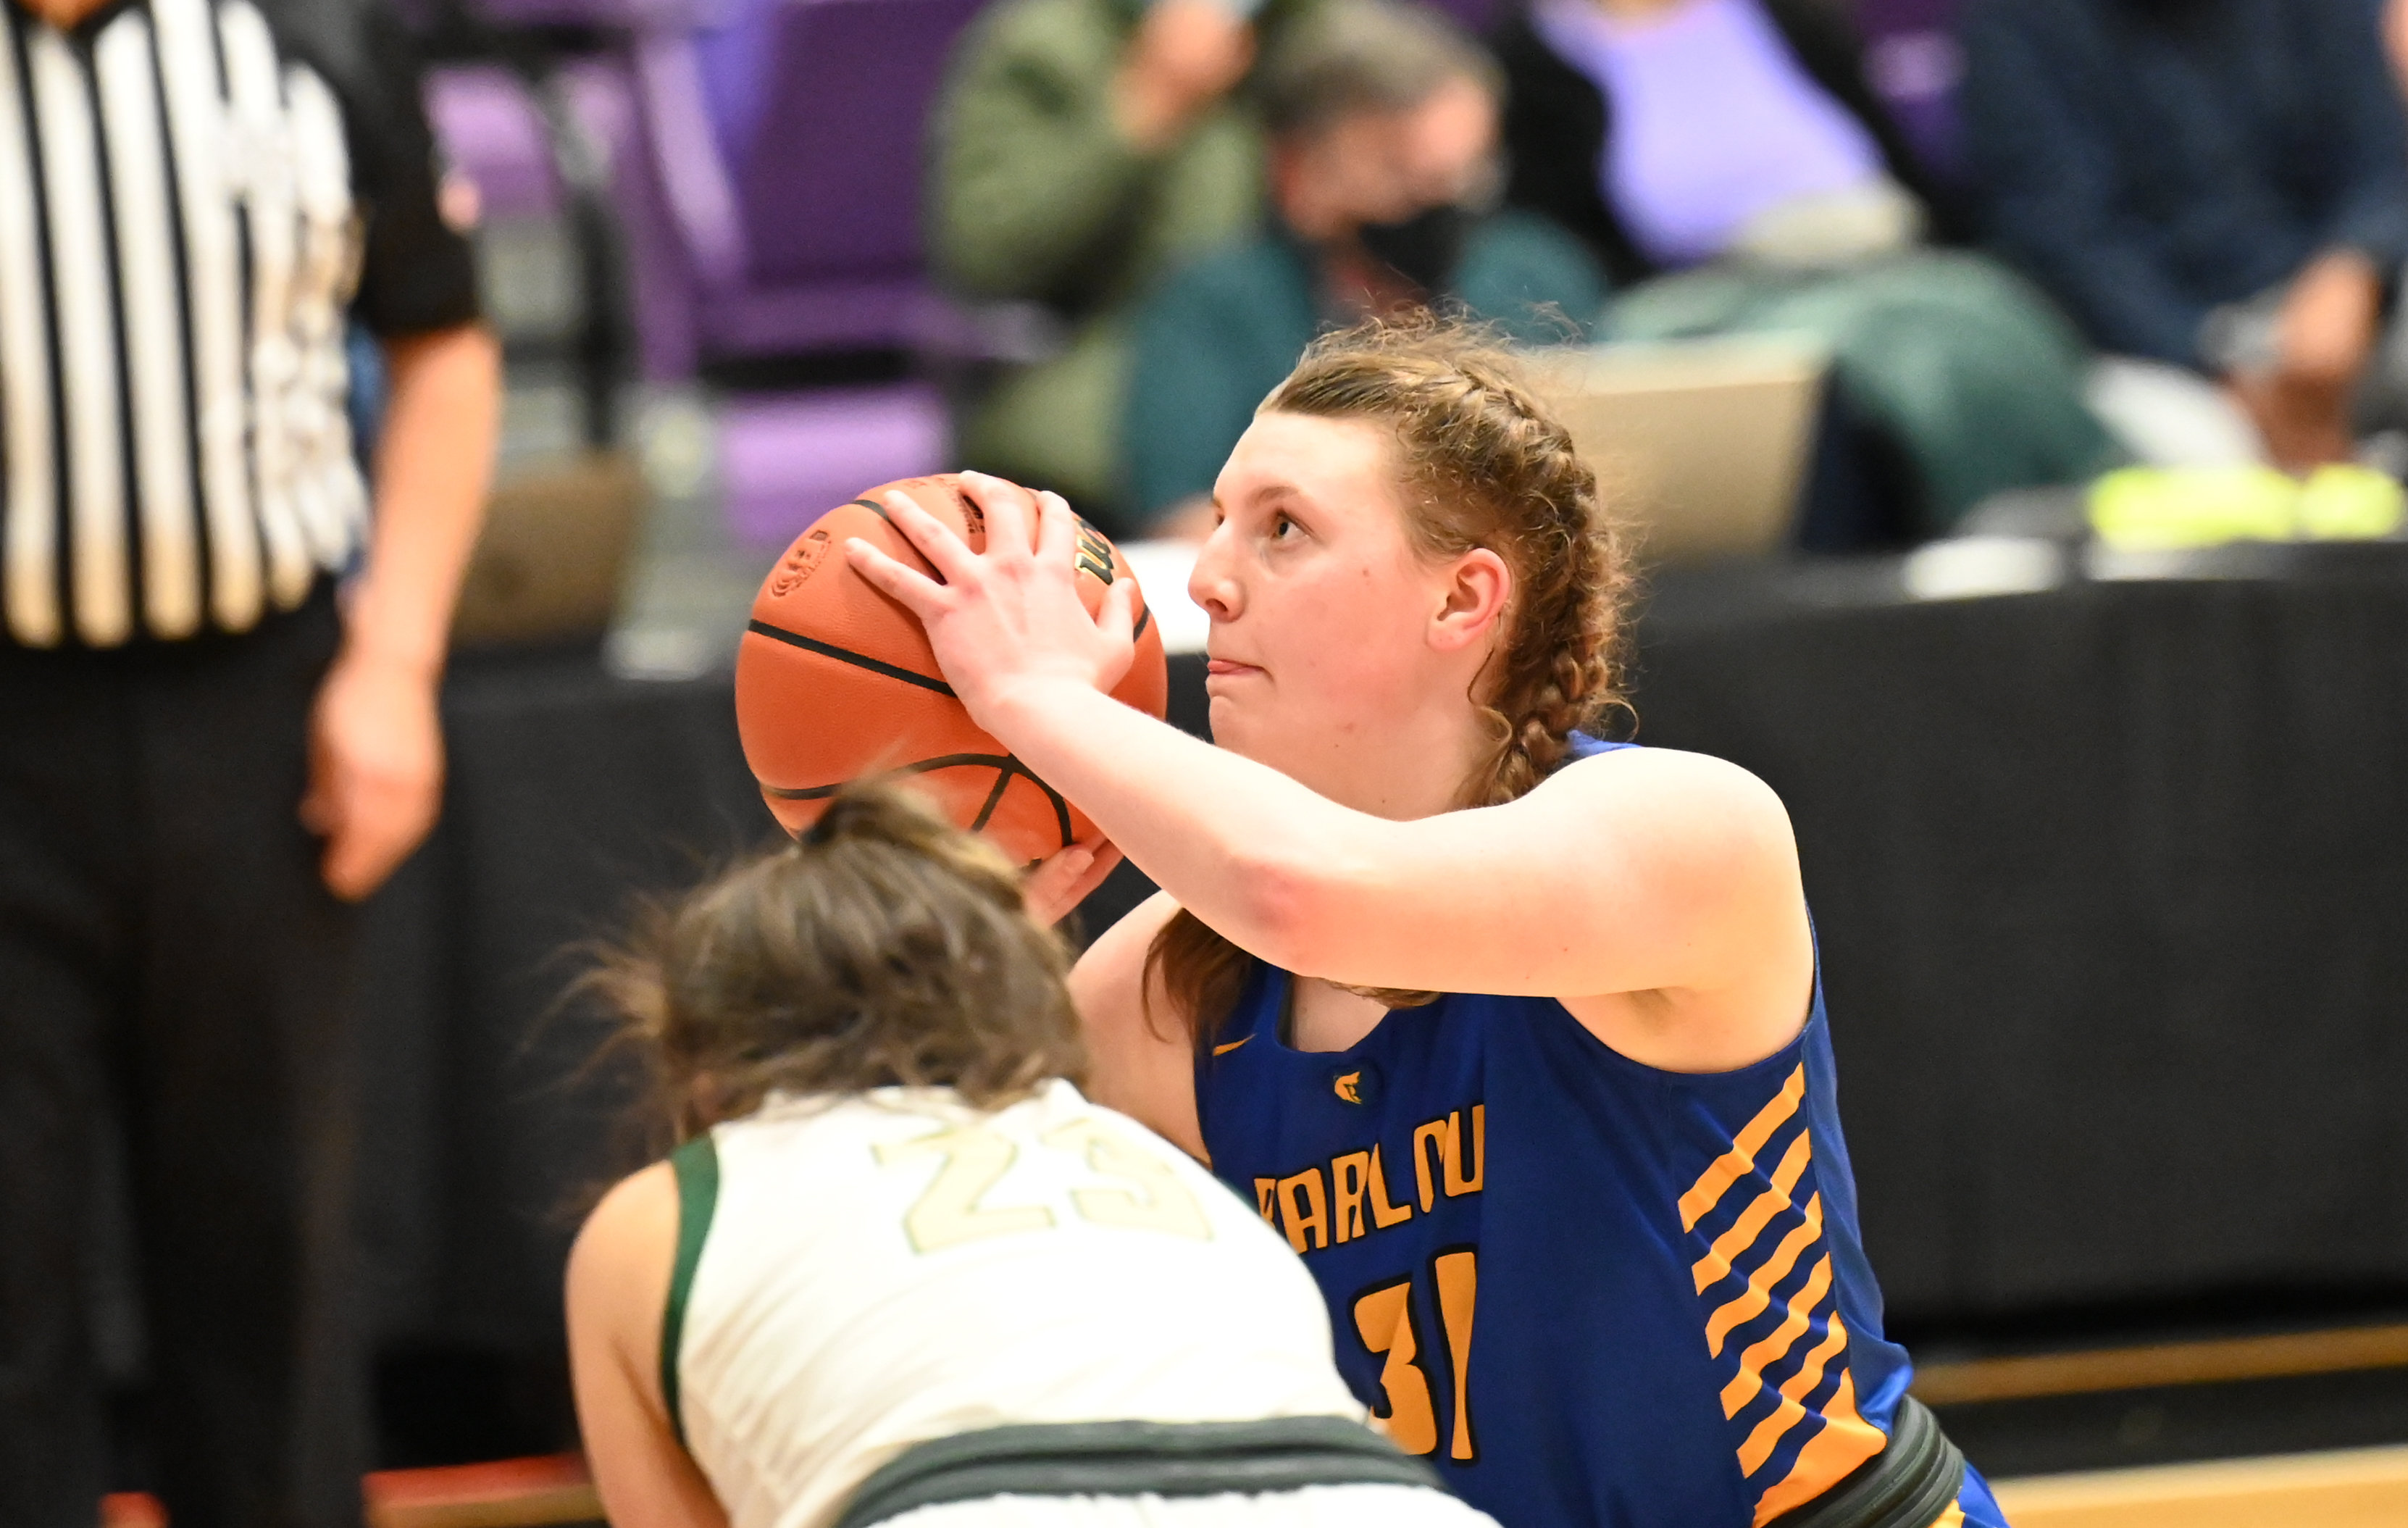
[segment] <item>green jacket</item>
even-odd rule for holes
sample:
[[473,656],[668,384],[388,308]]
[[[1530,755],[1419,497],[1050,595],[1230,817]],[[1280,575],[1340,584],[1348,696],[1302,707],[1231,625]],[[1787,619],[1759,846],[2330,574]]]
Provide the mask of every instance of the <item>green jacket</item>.
[[[1312,252],[1284,234],[1273,233],[1204,257],[1181,271],[1158,290],[1136,317],[1132,369],[1123,432],[1129,503],[1145,518],[1211,491],[1221,468],[1260,401],[1284,379],[1316,332],[1345,320],[1324,310]],[[1470,235],[1447,296],[1521,343],[1550,343],[1588,338],[1599,322],[1607,296],[1603,276],[1582,244],[1554,224],[1529,214],[1508,211],[1485,219]]]
[[1035,301],[1049,308],[1066,323],[1065,349],[1046,361],[1006,370],[962,420],[961,454],[966,463],[1059,489],[1076,499],[1109,502],[1116,493],[1114,432],[1125,370],[1125,316],[1130,304],[1180,260],[1253,231],[1261,217],[1263,152],[1259,131],[1241,98],[1224,102],[1160,154],[1140,153],[1112,122],[1111,83],[1141,14],[1140,0],[1000,0],[975,22],[956,50],[934,123],[927,244],[939,279],[968,299]]

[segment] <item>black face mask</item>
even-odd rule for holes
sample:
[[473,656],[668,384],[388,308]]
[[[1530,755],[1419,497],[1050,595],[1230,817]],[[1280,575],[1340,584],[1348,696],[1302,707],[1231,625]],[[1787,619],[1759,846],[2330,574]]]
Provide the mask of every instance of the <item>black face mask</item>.
[[1413,285],[1433,296],[1443,292],[1456,267],[1470,228],[1471,215],[1458,204],[1432,206],[1398,222],[1361,224],[1356,232],[1363,250]]

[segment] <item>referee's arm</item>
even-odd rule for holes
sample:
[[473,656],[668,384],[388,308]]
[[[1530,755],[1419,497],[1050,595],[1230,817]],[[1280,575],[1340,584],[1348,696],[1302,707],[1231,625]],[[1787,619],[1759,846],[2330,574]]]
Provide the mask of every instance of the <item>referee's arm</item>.
[[376,889],[429,832],[439,812],[443,768],[437,694],[453,606],[481,520],[496,439],[500,379],[498,345],[484,325],[475,322],[383,341],[391,377],[390,400],[374,468],[375,525],[366,567],[347,600],[344,644],[322,688],[312,724],[310,786],[302,807],[304,822],[326,838],[322,874],[336,896],[356,901]]
[[346,131],[357,195],[367,210],[362,276],[352,312],[382,342],[392,383],[373,472],[374,523],[365,569],[348,593],[344,643],[322,687],[312,722],[310,784],[301,808],[305,823],[326,839],[322,873],[335,895],[355,901],[378,887],[431,829],[439,810],[444,768],[437,695],[453,607],[483,512],[499,426],[499,346],[480,321],[473,257],[465,233],[439,209],[433,141],[423,108],[415,53],[389,3],[364,7],[362,66],[346,71]]

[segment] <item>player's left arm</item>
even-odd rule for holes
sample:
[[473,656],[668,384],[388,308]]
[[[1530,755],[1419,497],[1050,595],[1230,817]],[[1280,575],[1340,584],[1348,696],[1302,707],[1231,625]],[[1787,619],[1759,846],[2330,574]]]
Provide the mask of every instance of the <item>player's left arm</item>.
[[[1519,801],[1398,822],[1339,806],[1274,770],[1202,743],[1082,686],[1025,689],[1009,704],[997,731],[1028,764],[1085,809],[1145,872],[1208,924],[1255,956],[1289,971],[1356,986],[1570,998],[1639,992],[1716,990],[1755,982],[1769,954],[1804,951],[1803,895],[1788,818],[1770,788],[1740,768],[1701,755],[1637,749],[1571,764]],[[1793,1030],[1803,1005],[1784,1003],[1772,1024]],[[1790,960],[1800,994],[1812,957]]]
[[1398,822],[1343,808],[1273,769],[1211,746],[1116,702],[1105,692],[1128,663],[1128,598],[1116,584],[1098,621],[1088,618],[1074,591],[1068,507],[1046,495],[1035,547],[1004,528],[1024,512],[1009,494],[988,494],[989,550],[977,555],[897,500],[893,512],[946,579],[940,585],[855,545],[853,563],[926,620],[945,670],[974,715],[1038,772],[1084,809],[1116,845],[1189,911],[1251,953],[1287,970],[1354,986],[1559,997],[1602,1034],[1593,998],[1651,993],[1654,1027],[1699,1031],[1707,1042],[1658,1049],[1664,1062],[1702,1070],[1751,1060],[1785,1044],[1802,1015],[1813,962],[1793,836],[1778,798],[1746,771],[1702,756],[1656,750],[1624,752],[1575,764],[1512,804]]
[[609,1521],[649,1528],[727,1528],[728,1519],[696,1465],[675,1437],[662,1395],[658,1365],[662,1326],[672,1273],[679,1211],[678,1189],[670,1168],[663,1162],[636,1175],[611,1190],[591,1216],[572,1249],[566,1279],[568,1333],[575,1403],[584,1446]]

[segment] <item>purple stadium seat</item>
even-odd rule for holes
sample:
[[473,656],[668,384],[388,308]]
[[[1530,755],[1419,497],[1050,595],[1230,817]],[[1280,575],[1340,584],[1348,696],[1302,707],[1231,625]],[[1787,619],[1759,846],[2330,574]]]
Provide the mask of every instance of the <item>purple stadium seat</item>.
[[644,117],[691,290],[690,317],[639,311],[649,371],[674,375],[698,359],[785,355],[843,350],[908,348],[944,329],[949,310],[924,280],[919,236],[924,124],[953,40],[978,7],[979,0],[776,0],[739,17],[743,44],[767,62],[756,96],[723,105],[713,99],[710,52],[692,34],[652,32],[639,38],[635,54]]
[[[953,39],[981,0],[720,0],[706,31],[679,19],[676,0],[480,0],[490,19],[635,16],[617,46],[565,65],[574,112],[605,157],[624,243],[630,296],[644,375],[661,382],[689,378],[703,362],[952,342],[962,321],[925,281],[919,237],[923,126]],[[721,486],[727,527],[743,545],[780,548],[817,513],[875,483],[940,469],[948,454],[946,411],[935,387],[910,384],[723,396],[717,403]],[[429,85],[429,108],[449,157],[477,180],[494,215],[546,216],[561,207],[560,184],[530,99],[507,69],[469,66],[445,70]]]
[[718,460],[726,525],[737,541],[750,548],[781,549],[819,513],[880,483],[941,469],[947,450],[945,410],[933,387],[903,385],[729,397],[720,406]]

